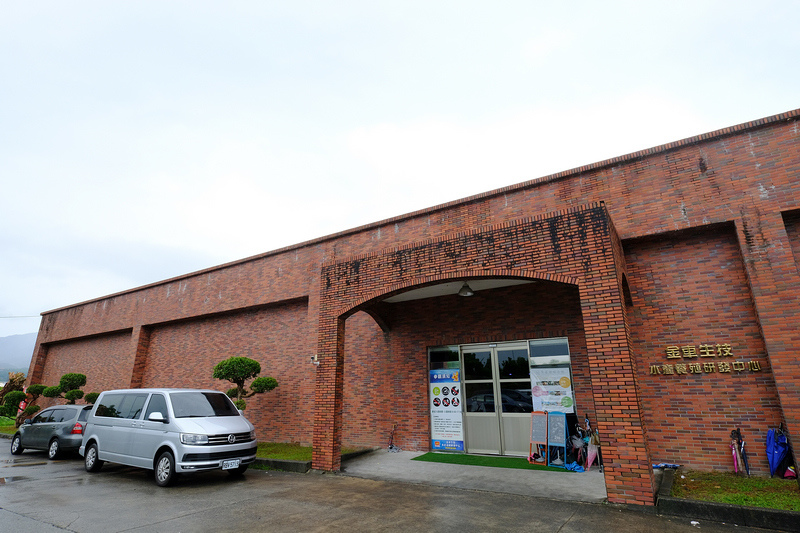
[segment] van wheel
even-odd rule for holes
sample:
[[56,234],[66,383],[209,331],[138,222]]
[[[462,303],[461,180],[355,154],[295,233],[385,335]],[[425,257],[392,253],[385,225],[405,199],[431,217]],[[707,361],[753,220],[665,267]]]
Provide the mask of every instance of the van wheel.
[[11,447],[11,451],[10,449],[12,455],[20,455],[24,449],[21,443],[21,437],[19,434],[15,434],[12,440]]
[[51,439],[48,449],[48,459],[53,460],[59,456],[60,448],[59,442],[57,438]]
[[98,457],[97,445],[93,443],[86,448],[84,457],[85,461],[85,470],[88,472],[95,472],[99,471],[103,464],[103,461],[99,460]]
[[165,487],[171,484],[176,476],[175,471],[175,463],[173,455],[170,451],[164,451],[159,457],[156,463],[155,472],[155,481],[158,486]]
[[239,476],[243,474],[247,470],[249,465],[245,464],[237,468],[229,470],[228,471],[231,476]]

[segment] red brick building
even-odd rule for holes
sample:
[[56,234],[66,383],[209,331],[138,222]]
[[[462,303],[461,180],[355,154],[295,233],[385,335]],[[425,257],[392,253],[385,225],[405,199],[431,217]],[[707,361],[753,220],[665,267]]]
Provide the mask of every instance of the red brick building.
[[[783,422],[793,436],[800,428],[800,334],[796,333],[800,309],[800,109],[534,180],[150,285],[44,313],[29,381],[54,384],[65,371],[87,374],[86,392],[128,387],[196,386],[225,390],[230,385],[211,378],[213,364],[232,355],[256,358],[281,386],[249,401],[247,412],[263,441],[314,443],[314,468],[336,471],[340,465],[339,445],[384,445],[395,423],[395,443],[407,450],[428,450],[432,447],[431,368],[458,368],[463,401],[464,449],[486,453],[522,453],[520,442],[530,438],[530,414],[506,414],[506,398],[532,384],[512,363],[533,361],[536,346],[567,346],[574,409],[581,422],[586,415],[600,432],[609,501],[653,505],[653,462],[674,462],[698,469],[730,469],[729,433],[738,426],[748,438],[753,472],[768,471],[762,444],[767,429]],[[479,393],[497,395],[498,413],[480,413],[472,408]],[[474,297],[456,295],[466,281]]]

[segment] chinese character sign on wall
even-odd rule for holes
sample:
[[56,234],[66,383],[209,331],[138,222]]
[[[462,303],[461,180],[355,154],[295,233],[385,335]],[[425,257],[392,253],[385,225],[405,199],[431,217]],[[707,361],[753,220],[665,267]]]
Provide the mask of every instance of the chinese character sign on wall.
[[671,345],[664,348],[666,363],[650,363],[649,368],[649,374],[655,376],[677,376],[693,374],[698,375],[719,374],[726,375],[744,372],[758,372],[762,370],[760,360],[735,360],[731,343],[704,343],[706,344]]

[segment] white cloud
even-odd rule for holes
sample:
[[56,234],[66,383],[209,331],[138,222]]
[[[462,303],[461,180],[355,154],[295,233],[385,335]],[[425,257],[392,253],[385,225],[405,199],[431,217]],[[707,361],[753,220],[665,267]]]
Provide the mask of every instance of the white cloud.
[[443,118],[381,124],[356,130],[348,136],[348,150],[364,167],[362,173],[381,185],[371,192],[376,201],[399,203],[413,210],[498,188],[647,148],[706,131],[710,121],[678,102],[652,94],[632,94],[604,104],[566,109],[551,107],[509,109],[506,114],[477,122],[449,120]]
[[791,68],[798,37],[786,22],[797,18],[798,8],[786,2],[675,2],[660,7],[642,3],[418,2],[388,5],[372,2],[161,2],[65,4],[45,1],[9,4],[0,21],[0,182],[0,276],[0,309],[11,315],[34,313],[322,236],[375,221],[797,107],[797,70]]

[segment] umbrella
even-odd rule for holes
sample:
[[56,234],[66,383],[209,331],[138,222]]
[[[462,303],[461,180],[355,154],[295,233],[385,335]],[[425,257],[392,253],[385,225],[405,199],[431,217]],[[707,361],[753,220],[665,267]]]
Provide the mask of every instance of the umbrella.
[[736,430],[732,430],[730,435],[731,439],[730,447],[732,451],[732,453],[734,468],[735,473],[739,473],[740,465],[743,468],[741,455],[739,449],[736,433]]
[[589,442],[587,451],[586,470],[587,472],[592,464],[598,453],[598,443],[595,441],[600,441],[596,434],[593,434]]
[[572,450],[575,457],[576,462],[581,463],[583,459],[583,448],[584,442],[582,438],[578,435],[573,435],[571,438],[572,446]]
[[766,447],[766,452],[769,464],[770,472],[771,476],[774,476],[775,472],[788,452],[788,442],[786,437],[780,429],[769,429],[767,434]]
[[738,427],[735,431],[739,454],[740,462],[742,466],[742,470],[748,477],[750,474],[750,469],[748,461],[747,453],[745,449],[745,441],[740,429]]

